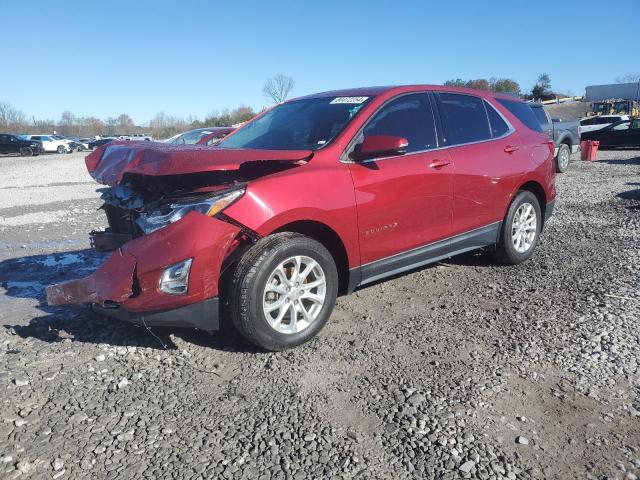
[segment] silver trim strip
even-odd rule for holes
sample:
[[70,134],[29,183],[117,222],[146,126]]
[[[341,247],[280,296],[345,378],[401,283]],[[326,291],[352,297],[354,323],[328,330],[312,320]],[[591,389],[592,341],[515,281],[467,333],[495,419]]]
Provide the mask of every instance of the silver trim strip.
[[359,268],[396,257],[402,255],[433,245],[453,239],[463,235],[466,235],[475,231],[479,230],[502,223],[502,221],[496,221],[464,232],[429,243],[421,245],[417,247],[391,255],[387,257],[380,258],[367,263],[362,264],[354,268]]

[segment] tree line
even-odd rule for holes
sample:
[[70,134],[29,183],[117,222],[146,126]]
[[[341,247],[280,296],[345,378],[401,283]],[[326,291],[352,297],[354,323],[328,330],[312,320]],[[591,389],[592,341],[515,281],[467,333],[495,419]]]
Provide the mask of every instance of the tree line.
[[134,121],[128,114],[124,113],[116,117],[110,117],[102,119],[91,116],[78,116],[69,111],[63,112],[59,120],[29,118],[21,111],[13,107],[9,102],[0,101],[0,133],[28,134],[49,133],[56,132],[61,135],[82,137],[127,135],[137,133],[150,135],[156,138],[167,138],[181,132],[195,128],[219,126],[229,126],[244,122],[253,117],[256,113],[251,107],[243,106],[230,110],[214,111],[201,121],[193,117],[185,118],[170,116],[163,112],[156,114],[146,127],[136,125]]
[[[214,111],[201,121],[193,117],[183,118],[169,115],[164,112],[158,112],[146,127],[138,126],[128,114],[123,113],[118,116],[101,119],[91,116],[77,116],[69,111],[63,112],[59,121],[28,118],[22,111],[16,109],[8,102],[0,101],[0,133],[32,134],[57,132],[62,135],[85,137],[99,136],[114,136],[138,133],[151,135],[155,138],[167,138],[181,132],[196,128],[235,125],[247,121],[257,113],[251,107],[241,106],[230,110]],[[460,78],[448,80],[443,84],[448,85],[509,94],[531,100],[546,100],[568,95],[568,93],[560,93],[552,89],[550,77],[547,73],[541,73],[530,92],[523,92],[518,82],[510,78],[485,78],[466,80]],[[295,87],[294,78],[279,74],[266,80],[263,89],[263,94],[276,104],[285,101]],[[640,75],[635,74],[617,78],[616,82],[640,81]]]
[[[157,113],[149,122],[147,127],[136,125],[133,119],[127,114],[123,113],[116,117],[110,117],[102,119],[91,116],[78,116],[69,111],[64,111],[59,121],[49,120],[39,120],[34,117],[30,118],[21,111],[16,109],[8,102],[0,101],[0,133],[28,134],[49,133],[55,132],[61,135],[82,137],[127,135],[132,134],[146,134],[158,139],[167,138],[182,132],[197,128],[231,126],[246,122],[258,113],[248,106],[240,106],[234,109],[215,110],[202,121],[191,116],[186,118],[172,116],[162,112]],[[263,89],[263,94],[276,104],[285,101],[295,86],[294,78],[279,74],[266,80]]]
[[547,73],[541,73],[538,77],[536,82],[530,92],[526,92],[522,91],[520,85],[515,80],[508,78],[497,78],[464,80],[460,78],[446,81],[444,85],[470,88],[480,90],[511,94],[518,97],[530,100],[547,100],[563,96],[569,96],[565,93],[556,92],[552,89],[550,77]]

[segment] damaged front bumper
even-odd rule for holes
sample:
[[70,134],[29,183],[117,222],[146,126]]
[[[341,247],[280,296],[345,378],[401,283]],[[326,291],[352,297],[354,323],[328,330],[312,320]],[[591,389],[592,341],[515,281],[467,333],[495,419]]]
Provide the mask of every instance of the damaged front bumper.
[[[116,250],[104,264],[90,276],[46,287],[48,305],[89,304],[97,312],[104,315],[146,325],[191,326],[206,330],[216,330],[218,326],[218,283],[223,262],[241,230],[239,226],[192,211],[178,221],[152,233],[129,241]],[[159,291],[160,278],[167,267],[190,258],[192,261],[187,292],[183,295],[172,295]]]

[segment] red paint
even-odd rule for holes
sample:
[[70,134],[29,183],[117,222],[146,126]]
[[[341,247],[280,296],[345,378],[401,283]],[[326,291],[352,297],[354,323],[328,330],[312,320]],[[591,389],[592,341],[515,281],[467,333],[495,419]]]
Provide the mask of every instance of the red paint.
[[113,186],[119,184],[125,174],[134,174],[151,176],[175,175],[206,172],[237,170],[241,164],[248,162],[277,160],[282,161],[297,162],[309,158],[313,152],[309,151],[286,151],[240,150],[221,149],[196,145],[175,145],[162,143],[138,142],[111,142],[100,147],[86,157],[85,162],[92,177],[100,183]]
[[60,284],[50,286],[46,288],[47,301],[49,305],[60,305],[82,303],[97,303],[103,305],[105,301],[124,302],[132,295],[133,278],[137,260],[133,257],[118,250],[95,272],[86,278],[73,280]]
[[[149,311],[175,308],[218,296],[218,276],[221,265],[240,229],[228,223],[192,211],[181,220],[162,229],[131,241],[118,250],[93,274],[88,277],[48,287],[47,294],[49,305],[56,305],[82,303],[97,303],[104,305],[105,301],[118,302],[130,311]],[[165,267],[193,257],[190,275],[188,295],[169,295],[158,290],[159,281]],[[134,275],[137,281],[140,293],[132,296]]]
[[[526,182],[535,182],[543,189],[547,203],[555,199],[555,174],[552,149],[546,135],[530,130],[496,101],[494,97],[513,98],[475,90],[437,86],[407,86],[333,92],[335,96],[375,96],[331,143],[316,151],[229,150],[218,148],[119,143],[105,145],[87,157],[87,167],[95,179],[110,185],[117,184],[127,172],[145,175],[168,175],[237,169],[243,162],[279,160],[296,162],[299,166],[250,181],[243,196],[224,211],[225,215],[263,236],[285,229],[291,222],[310,221],[324,225],[335,232],[345,246],[349,269],[482,226],[503,220],[512,197]],[[366,121],[386,101],[400,94],[430,90],[468,93],[485,99],[504,115],[516,131],[505,138],[362,162],[348,162],[343,156],[345,149]],[[120,255],[136,259],[136,274],[143,293],[122,302],[128,309],[141,311],[173,308],[217,295],[220,269],[223,260],[234,247],[239,228],[223,221],[192,213],[174,224],[125,244]],[[157,291],[158,278],[166,266],[191,257],[195,259],[191,271],[188,296],[170,296]],[[107,298],[112,290],[119,299],[128,289],[119,287],[131,273],[129,266],[123,266],[111,279],[96,271],[101,299]]]

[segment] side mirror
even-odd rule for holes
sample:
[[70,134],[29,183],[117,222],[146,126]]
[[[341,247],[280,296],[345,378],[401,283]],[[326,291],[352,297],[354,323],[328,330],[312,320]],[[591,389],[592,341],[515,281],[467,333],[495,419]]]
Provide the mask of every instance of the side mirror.
[[386,135],[372,135],[364,138],[363,142],[357,145],[350,155],[351,159],[358,161],[379,157],[401,155],[405,153],[409,143],[406,138]]
[[552,123],[559,123],[563,120],[560,118],[553,118],[551,119]]

